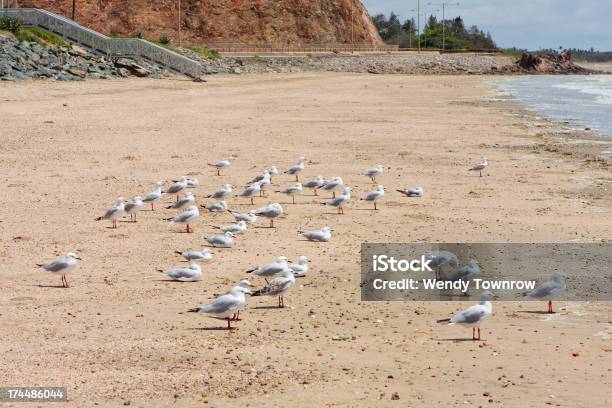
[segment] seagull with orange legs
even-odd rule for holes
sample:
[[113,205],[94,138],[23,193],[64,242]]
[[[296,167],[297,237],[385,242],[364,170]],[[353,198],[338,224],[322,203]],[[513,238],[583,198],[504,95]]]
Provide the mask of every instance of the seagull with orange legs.
[[171,194],[176,194],[176,199],[177,203],[179,201],[179,197],[178,193],[182,191],[187,188],[188,184],[188,179],[186,176],[182,176],[182,177],[168,188],[164,193]]
[[252,211],[255,216],[259,216],[270,219],[270,228],[274,228],[274,219],[281,216],[283,214],[283,210],[282,206],[278,203],[273,203],[268,206]]
[[121,196],[120,198],[118,198],[113,207],[112,207],[105,212],[105,214],[99,217],[95,218],[96,221],[105,220],[112,220],[112,228],[117,228],[117,219],[122,217],[125,212],[125,205],[124,200]]
[[144,202],[149,202],[151,205],[151,211],[154,211],[154,202],[159,201],[165,193],[162,192],[162,188],[163,184],[161,181],[159,181],[155,183],[156,187],[154,191],[148,194],[142,198],[143,203]]
[[543,283],[532,291],[523,295],[536,299],[548,299],[548,308],[547,312],[550,314],[554,313],[553,311],[552,298],[562,292],[566,290],[566,278],[564,274],[559,272],[557,272],[552,275],[551,280],[547,281]]
[[223,169],[227,168],[231,166],[231,162],[236,159],[235,158],[234,156],[230,156],[228,159],[224,160],[214,163],[208,163],[208,165],[217,169],[217,175],[220,176],[221,174],[221,169]]
[[363,175],[371,178],[372,182],[376,184],[376,176],[377,176],[383,173],[384,169],[384,167],[380,164],[375,167],[370,169],[363,173],[361,174]]
[[125,213],[129,214],[130,216],[130,221],[132,222],[136,222],[137,220],[137,212],[140,211],[143,206],[143,202],[141,197],[139,196],[135,196],[129,203],[125,204]]
[[482,171],[485,170],[488,165],[488,163],[487,158],[483,156],[480,163],[467,170],[470,171],[477,171],[479,172],[479,176],[482,177]]
[[246,188],[237,196],[242,197],[249,197],[252,205],[254,204],[253,199],[253,197],[259,194],[261,190],[261,186],[260,182],[256,182],[251,184]]
[[251,294],[251,291],[247,288],[240,286],[235,286],[230,291],[215,298],[211,303],[188,310],[188,312],[201,313],[209,314],[215,317],[225,319],[227,322],[227,329],[231,331],[238,329],[231,326],[232,317],[235,316],[246,303],[246,294]]
[[295,195],[300,193],[303,189],[302,184],[298,182],[293,185],[277,191],[276,192],[281,193],[292,196],[292,203],[295,204]]
[[324,184],[321,188],[323,190],[327,191],[331,191],[333,194],[332,198],[336,198],[336,194],[335,191],[344,189],[344,184],[342,178],[340,177],[333,177]]
[[171,224],[185,224],[187,233],[193,232],[193,228],[192,230],[189,225],[199,218],[199,211],[197,206],[192,205],[187,208],[187,210],[173,217],[166,219]]
[[324,205],[335,207],[338,209],[338,214],[344,214],[344,206],[350,202],[351,196],[351,191],[352,191],[350,187],[346,187],[343,193],[337,197],[333,198],[322,203]]
[[82,260],[75,253],[69,252],[66,256],[50,263],[44,264],[36,264],[41,268],[56,274],[61,274],[62,280],[62,287],[67,288],[69,287],[66,276],[67,273],[76,267],[78,260]]
[[373,191],[369,193],[365,196],[360,199],[361,200],[365,201],[372,202],[374,206],[374,210],[377,210],[377,206],[376,202],[383,197],[385,193],[383,185],[379,185],[376,190]]
[[304,157],[299,157],[298,160],[297,164],[291,167],[286,171],[283,173],[291,175],[295,175],[295,181],[299,183],[299,179],[298,174],[302,172],[303,172],[305,159]]
[[253,292],[252,296],[278,296],[278,308],[285,308],[284,300],[284,296],[295,283],[295,277],[293,273],[290,269],[285,269],[272,279],[268,283],[264,288]]
[[[438,323],[447,323],[450,325],[457,324],[472,328],[472,340],[481,340],[480,327],[484,321],[492,315],[492,305],[491,301],[494,296],[492,292],[483,292],[480,299],[480,303],[472,306],[455,315],[454,318],[438,320]],[[478,337],[476,337],[476,329],[478,333]]]

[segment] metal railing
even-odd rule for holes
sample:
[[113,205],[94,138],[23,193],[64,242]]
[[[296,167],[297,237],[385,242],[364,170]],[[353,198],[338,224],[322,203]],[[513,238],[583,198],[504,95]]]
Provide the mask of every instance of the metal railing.
[[169,69],[193,78],[199,78],[202,72],[202,68],[200,63],[175,52],[142,39],[132,38],[121,39],[108,37],[102,34],[82,26],[67,18],[41,9],[24,8],[8,9],[0,9],[0,15],[7,15],[19,19],[25,27],[38,27],[57,35],[67,40],[91,49],[108,57],[139,57],[161,65]]
[[328,52],[341,51],[374,52],[382,52],[395,51],[398,49],[397,45],[354,44],[340,43],[326,43],[320,44],[308,43],[304,43],[293,45],[287,45],[271,43],[205,43],[207,48],[221,52],[268,52],[272,53],[279,52]]

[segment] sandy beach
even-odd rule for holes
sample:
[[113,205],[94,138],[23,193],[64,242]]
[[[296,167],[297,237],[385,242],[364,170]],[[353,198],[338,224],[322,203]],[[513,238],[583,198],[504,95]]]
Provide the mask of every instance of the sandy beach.
[[[0,386],[68,386],[69,407],[101,406],[172,407],[279,406],[357,406],[610,407],[612,304],[604,302],[560,302],[554,315],[525,312],[545,310],[545,302],[493,302],[493,316],[483,327],[483,342],[471,342],[471,329],[435,324],[470,304],[461,302],[360,302],[360,243],[366,242],[610,242],[611,181],[610,166],[573,153],[572,142],[560,149],[559,128],[544,119],[535,117],[495,91],[494,78],[478,76],[449,77],[349,74],[276,74],[209,77],[207,84],[180,80],[121,80],[68,83],[40,81],[0,84],[0,191],[4,201],[0,208],[0,275],[4,289],[0,293]],[[199,249],[218,226],[233,222],[229,213],[203,214],[190,235],[162,220],[174,214],[172,210],[141,211],[137,223],[120,222],[118,229],[109,229],[110,223],[93,221],[119,198],[148,194],[156,180],[168,181],[184,175],[198,177],[201,186],[193,190],[199,204],[212,202],[204,197],[225,183],[241,186],[267,166],[291,167],[300,155],[307,157],[303,178],[341,176],[358,198],[376,187],[360,173],[380,163],[387,168],[377,181],[388,189],[376,212],[357,199],[339,216],[309,192],[296,197],[297,205],[281,193],[254,200],[256,208],[278,200],[287,212],[270,230],[264,220],[238,239],[234,249],[217,249],[215,261],[203,265],[204,280],[194,283],[167,282],[155,271],[182,264],[174,250]],[[284,298],[288,307],[278,310],[274,298],[250,298],[234,333],[223,330],[225,322],[185,311],[208,301],[246,276],[244,270],[272,261],[278,256],[309,256],[311,269]],[[37,268],[35,264],[53,260],[73,249],[84,259],[70,278],[71,289],[56,288],[60,278]],[[317,229],[329,224],[335,231],[330,243],[309,243],[298,236],[297,229]],[[232,155],[238,159],[220,176],[205,164]],[[423,186],[427,194],[421,199],[405,199],[394,189]],[[485,155],[490,163],[482,178],[467,169]],[[230,209],[253,209],[247,199],[230,198]],[[280,174],[273,179],[274,188],[291,185],[294,178]],[[261,287],[264,280],[252,277],[251,282]]]

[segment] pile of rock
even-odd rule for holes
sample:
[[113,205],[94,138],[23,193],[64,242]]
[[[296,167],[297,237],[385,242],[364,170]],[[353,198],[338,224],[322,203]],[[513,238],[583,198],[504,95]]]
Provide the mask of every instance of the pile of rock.
[[522,54],[521,58],[517,63],[517,68],[523,71],[533,73],[560,74],[584,74],[594,72],[590,70],[574,64],[571,59],[571,51],[565,51],[558,54],[548,54],[538,55],[525,52]]
[[0,35],[0,80],[7,80],[11,81],[35,78],[47,78],[59,80],[106,79],[134,76],[145,77],[161,77],[170,75],[163,67],[140,60],[138,61],[122,58],[112,60],[75,48],[42,45],[35,42],[20,42],[8,35]]

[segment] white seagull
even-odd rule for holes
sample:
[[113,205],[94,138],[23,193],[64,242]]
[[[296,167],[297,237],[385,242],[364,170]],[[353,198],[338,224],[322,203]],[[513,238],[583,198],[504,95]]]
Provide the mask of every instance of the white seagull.
[[374,210],[377,210],[377,206],[376,202],[383,197],[385,193],[384,188],[382,185],[378,185],[376,190],[373,191],[362,197],[361,198],[360,200],[366,201],[373,202],[374,208]]
[[213,315],[213,316],[227,320],[227,326],[228,330],[232,330],[231,323],[231,316],[232,316],[239,312],[246,302],[246,295],[251,293],[249,289],[241,286],[235,286],[230,291],[215,298],[211,303],[188,310],[188,312],[204,313]]
[[239,222],[235,224],[218,227],[213,227],[220,230],[225,233],[226,232],[231,232],[234,234],[243,234],[246,232],[247,228],[246,221],[242,220],[240,221]]
[[154,191],[148,194],[144,197],[142,199],[143,202],[150,202],[152,212],[154,209],[154,202],[160,200],[161,198],[165,193],[162,192],[162,188],[163,182],[159,181],[155,183],[156,187]]
[[342,179],[340,178],[342,177],[334,177],[329,180],[323,185],[322,189],[328,191],[332,191],[333,195],[332,198],[336,198],[336,194],[335,192],[336,190],[340,190],[344,188],[344,184]]
[[199,186],[199,181],[198,179],[194,177],[195,178],[188,178],[187,180],[187,184],[186,188],[195,188]]
[[429,267],[434,270],[435,276],[437,279],[442,274],[448,270],[452,270],[458,267],[459,260],[457,256],[453,253],[449,251],[442,250],[438,250],[425,254],[425,260],[429,262]]
[[222,188],[207,196],[207,198],[219,199],[223,199],[230,196],[233,190],[232,189],[232,185],[230,184],[224,184]]
[[[494,295],[490,292],[483,292],[480,299],[480,303],[472,306],[455,315],[454,318],[438,320],[438,323],[459,324],[468,327],[472,327],[473,331],[473,340],[480,340],[480,326],[486,319],[492,315],[492,307],[491,300]],[[475,333],[476,329],[478,329],[478,338]]]
[[375,167],[370,169],[363,173],[361,174],[363,175],[371,178],[372,182],[376,184],[376,176],[377,176],[383,173],[384,169],[384,167],[380,164]]
[[343,193],[336,197],[326,201],[321,204],[329,206],[337,207],[338,211],[338,214],[344,214],[344,208],[343,210],[345,204],[349,203],[351,197],[351,193],[352,189],[349,187],[345,187]]
[[468,171],[478,171],[480,176],[481,178],[482,176],[482,172],[488,165],[488,163],[486,157],[483,156],[480,163],[470,168]]
[[129,203],[125,204],[124,208],[125,212],[126,213],[130,215],[130,221],[135,222],[137,221],[137,212],[141,210],[143,206],[143,202],[141,197],[139,196],[135,196]]
[[257,214],[256,216],[252,211],[248,213],[234,212],[230,212],[237,222],[238,221],[245,221],[252,224],[256,222],[257,218]]
[[96,221],[105,220],[112,220],[112,228],[117,228],[117,219],[121,218],[124,215],[125,209],[124,199],[121,197],[118,198],[113,207],[112,207],[105,212],[105,214],[99,217],[95,218]]
[[61,274],[62,280],[62,287],[67,288],[69,287],[66,276],[66,274],[74,268],[77,264],[78,260],[82,260],[75,253],[69,252],[65,257],[46,264],[38,264],[36,265],[42,268],[53,273]]
[[233,241],[234,234],[230,232],[225,232],[224,235],[219,236],[203,237],[207,242],[213,246],[219,248],[231,248],[234,244],[234,239]]
[[201,251],[184,251],[186,252],[179,251],[175,251],[175,253],[180,255],[188,261],[205,261],[205,262],[213,260],[213,252],[209,248],[205,248]]
[[317,242],[326,242],[330,241],[332,237],[331,233],[332,229],[330,227],[326,226],[320,230],[306,231],[302,230],[298,230],[298,234],[303,235],[307,240]]
[[276,260],[272,262],[262,266],[245,271],[247,273],[251,273],[257,276],[261,276],[265,278],[275,276],[288,269],[288,258],[284,256],[279,256]]
[[250,185],[241,192],[238,196],[243,197],[250,197],[251,203],[252,205],[253,203],[253,197],[259,194],[261,190],[261,186],[259,182]]
[[552,276],[550,280],[543,283],[530,292],[524,295],[536,299],[549,299],[548,306],[548,313],[550,314],[554,313],[553,310],[552,299],[561,292],[566,290],[566,278],[564,274],[559,272],[555,272]]
[[273,220],[283,214],[283,209],[281,205],[277,203],[272,203],[266,207],[260,208],[253,211],[253,215],[260,216],[270,219],[270,228],[274,227]]
[[216,203],[205,205],[201,205],[201,207],[206,208],[208,211],[213,212],[218,212],[227,211],[228,207],[225,201],[221,201]]
[[254,292],[253,292],[252,296],[278,296],[278,307],[281,308],[285,307],[284,302],[284,295],[290,288],[294,286],[295,282],[295,277],[292,271],[287,269],[281,272],[275,277],[269,281],[267,285],[263,288]]
[[299,180],[298,174],[302,172],[304,169],[304,164],[305,158],[303,157],[299,157],[298,160],[297,164],[291,167],[286,171],[283,173],[291,175],[295,175],[295,181],[298,182]]
[[180,180],[177,181],[168,188],[164,193],[171,194],[176,194],[176,201],[179,201],[179,197],[178,193],[182,191],[186,188],[187,188],[188,182],[187,183],[188,178],[185,176],[181,176]]
[[197,206],[191,205],[183,212],[173,217],[166,219],[171,224],[185,224],[187,234],[194,231],[190,228],[190,224],[194,222],[195,220],[199,218],[199,211]]
[[308,258],[305,256],[300,256],[298,262],[296,263],[288,263],[288,267],[293,273],[295,277],[304,277],[308,271]]
[[320,189],[326,183],[325,179],[321,176],[320,175],[315,178],[304,183],[303,186],[305,188],[312,189],[314,193],[314,195],[318,195],[318,189]]
[[158,271],[172,279],[177,281],[186,282],[191,282],[200,281],[202,278],[202,270],[200,266],[196,263],[192,263],[189,267],[177,267],[170,269],[166,271],[159,269]]
[[302,190],[302,184],[298,182],[293,185],[283,189],[276,191],[277,192],[282,193],[287,195],[291,195],[292,199],[292,203],[295,204],[295,194],[299,194]]
[[192,192],[187,192],[186,194],[177,201],[171,205],[166,207],[166,209],[181,209],[195,204],[195,197]]
[[224,160],[214,163],[208,163],[208,165],[217,169],[217,174],[219,177],[221,169],[230,167],[232,162],[235,158],[234,156],[230,156],[228,159]]
[[[452,272],[447,275],[440,278],[440,280],[445,281],[458,281],[471,282],[480,272],[479,262],[475,259],[470,259],[467,264],[457,270]],[[464,293],[465,296],[469,296],[469,290]]]
[[421,187],[416,187],[414,188],[409,188],[402,190],[400,189],[396,190],[407,197],[422,197],[425,190]]

